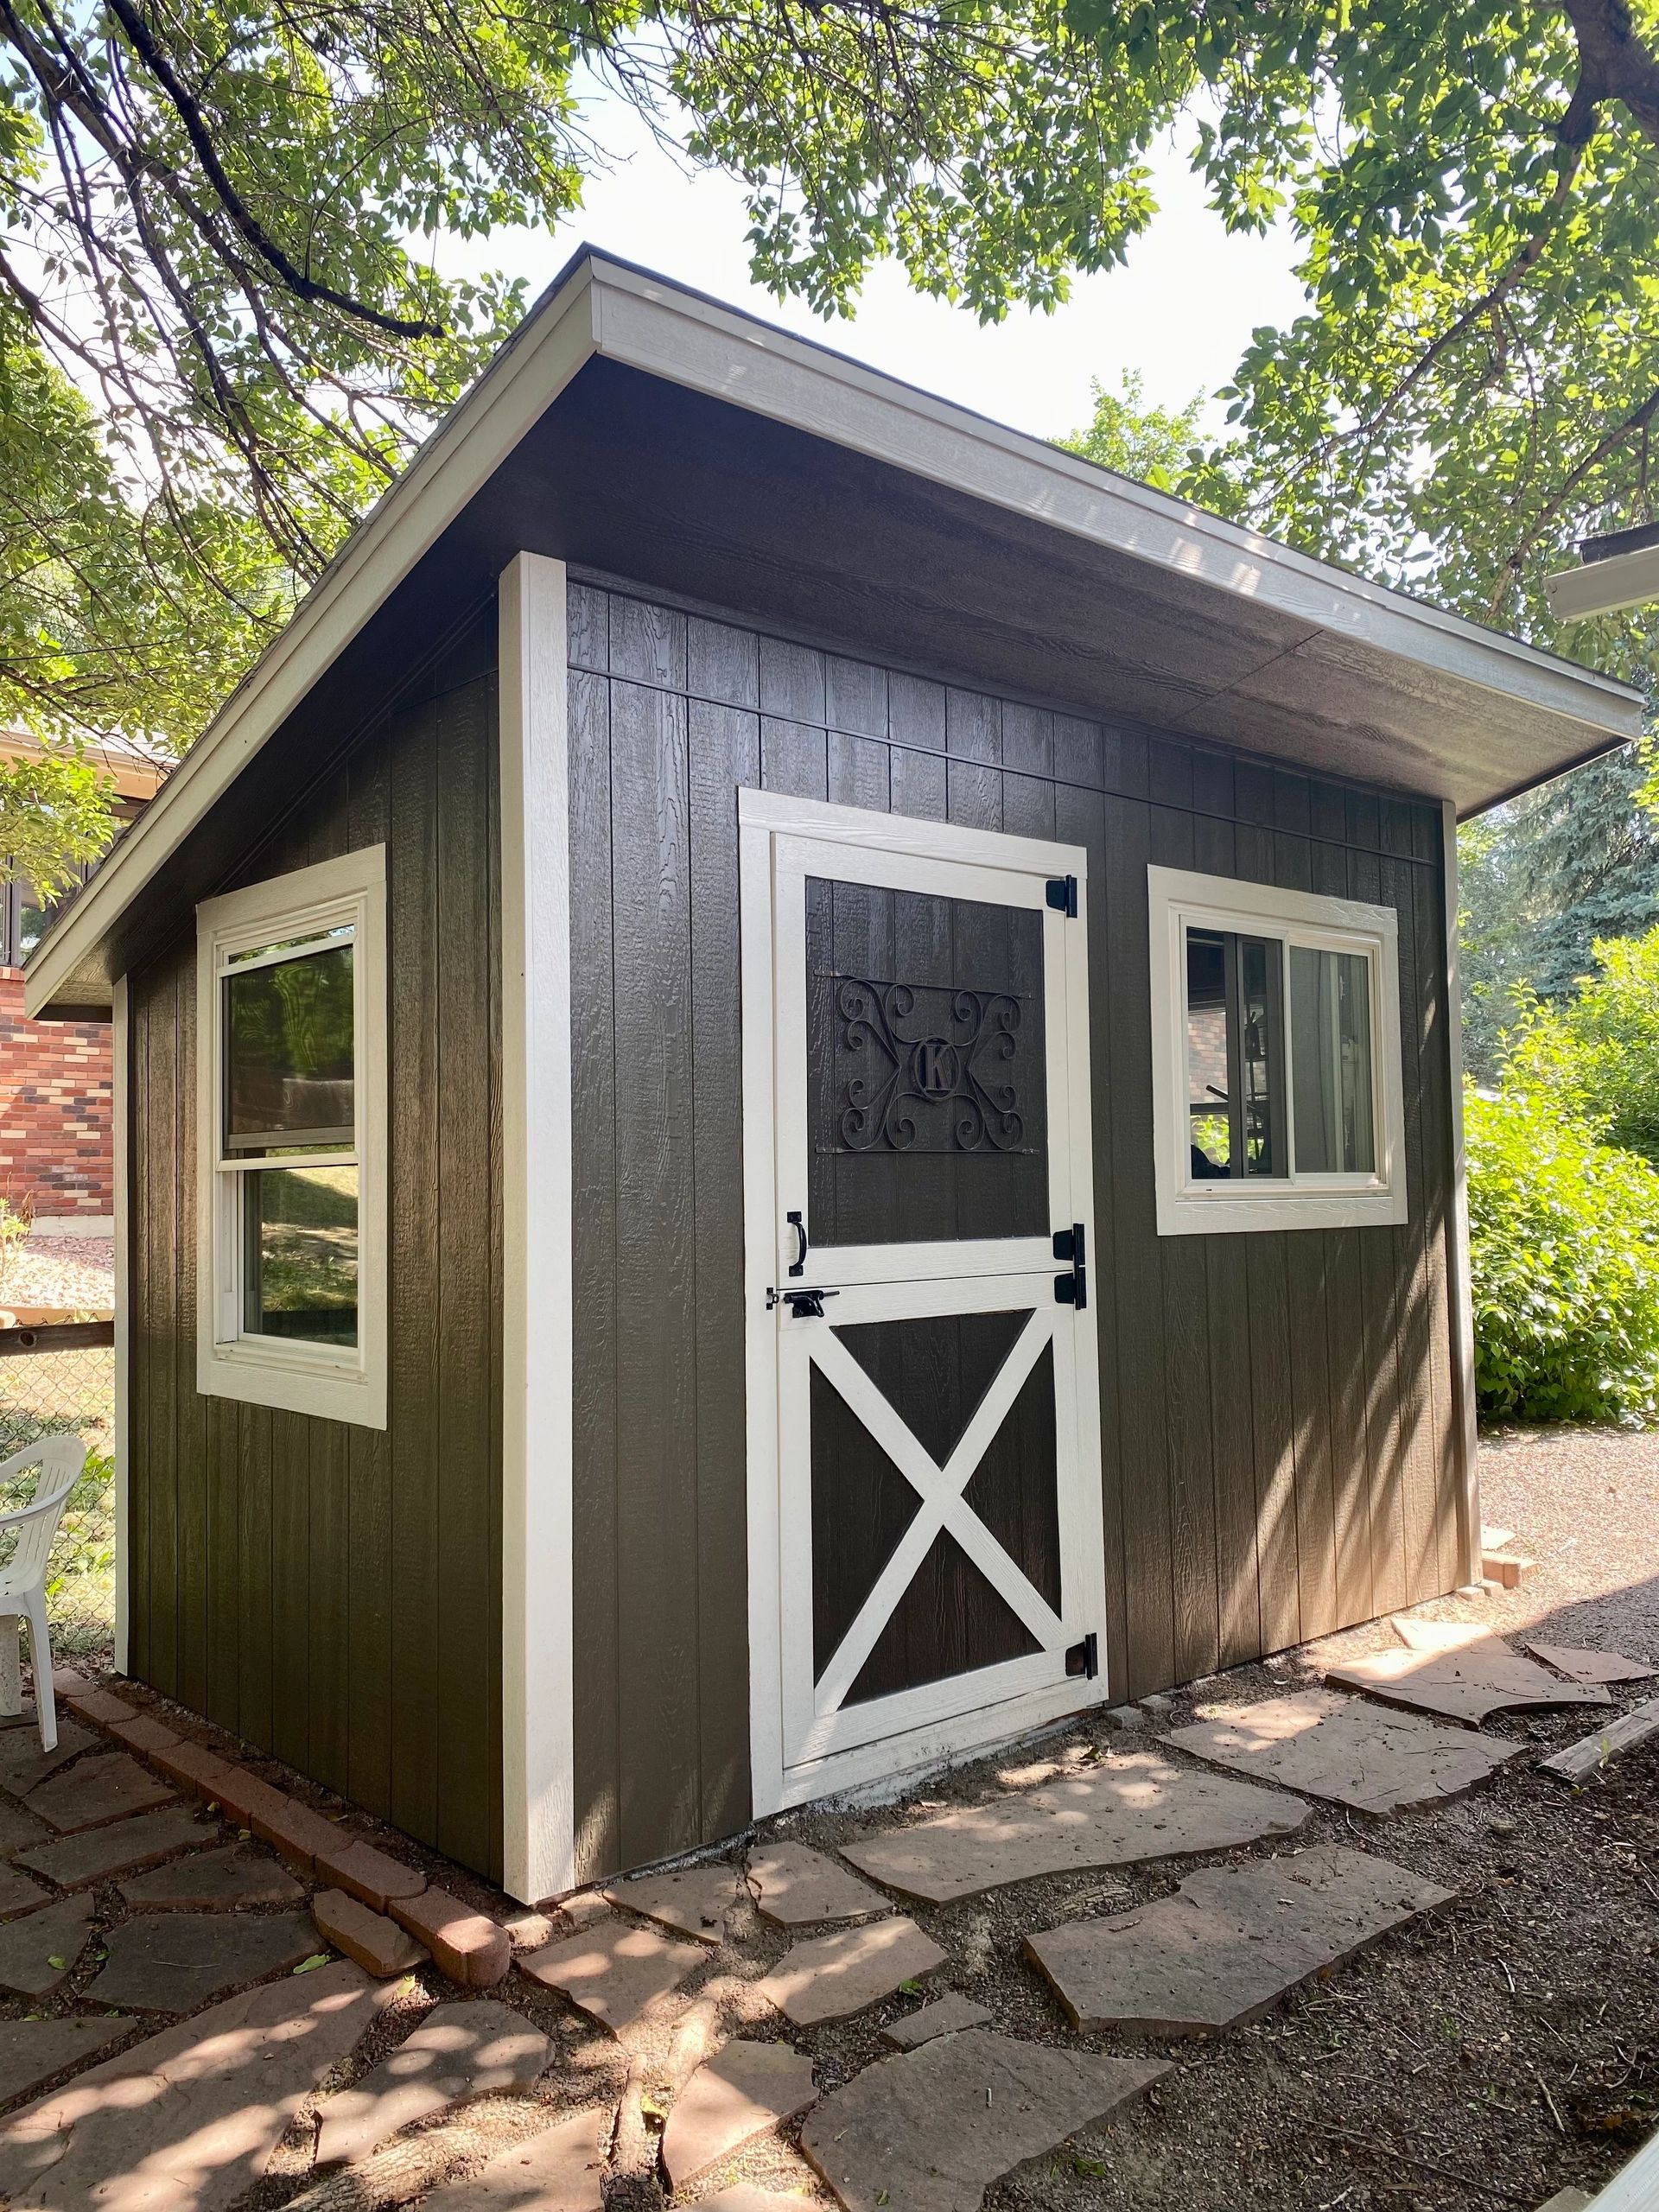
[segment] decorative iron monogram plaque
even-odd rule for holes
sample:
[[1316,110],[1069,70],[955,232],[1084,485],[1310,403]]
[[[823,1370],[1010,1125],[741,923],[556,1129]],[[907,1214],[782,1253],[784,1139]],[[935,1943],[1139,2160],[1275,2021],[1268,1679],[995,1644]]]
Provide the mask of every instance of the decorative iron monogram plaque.
[[834,985],[838,1096],[835,1103],[835,1152],[940,1154],[987,1152],[1006,1154],[1029,1154],[1020,1091],[1022,1012],[1021,995],[948,986],[918,986],[836,973],[826,979]]

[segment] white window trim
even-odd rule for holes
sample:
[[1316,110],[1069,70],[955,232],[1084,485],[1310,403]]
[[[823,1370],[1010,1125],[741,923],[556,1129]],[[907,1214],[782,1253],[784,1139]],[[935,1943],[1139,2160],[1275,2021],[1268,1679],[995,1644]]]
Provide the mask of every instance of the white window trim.
[[[197,908],[198,1390],[203,1394],[382,1429],[387,1425],[387,982],[385,847],[365,848],[204,903]],[[218,1167],[218,1137],[223,1078],[220,981],[224,956],[268,939],[274,929],[295,938],[348,920],[354,930],[355,1109],[359,1169],[359,1342],[353,1351],[230,1334],[225,1319],[227,1290],[235,1279],[231,1239],[239,1232],[238,1172]]]
[[[1160,1236],[1402,1224],[1408,1217],[1396,912],[1389,907],[1154,866],[1148,868],[1150,969],[1156,1207]],[[1292,1157],[1287,1177],[1195,1181],[1190,1174],[1190,1134],[1187,1113],[1185,932],[1191,926],[1277,937],[1287,944],[1369,955],[1372,983],[1374,1117],[1379,1164],[1375,1174],[1296,1174],[1290,1100],[1285,1119]],[[1289,1091],[1293,1046],[1287,1023],[1285,1082]]]

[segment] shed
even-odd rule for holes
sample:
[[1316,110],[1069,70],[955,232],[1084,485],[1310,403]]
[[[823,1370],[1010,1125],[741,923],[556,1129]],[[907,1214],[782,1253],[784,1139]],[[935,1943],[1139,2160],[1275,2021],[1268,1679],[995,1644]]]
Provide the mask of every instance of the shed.
[[754,1816],[984,1747],[1086,1707],[1160,1689],[1467,1582],[1478,1552],[1461,1177],[1454,821],[1630,737],[1640,702],[1621,684],[1300,555],[633,267],[583,251],[363,525],[29,964],[33,1014],[114,1020],[118,1123],[120,1668],[530,1901],[739,1832]]

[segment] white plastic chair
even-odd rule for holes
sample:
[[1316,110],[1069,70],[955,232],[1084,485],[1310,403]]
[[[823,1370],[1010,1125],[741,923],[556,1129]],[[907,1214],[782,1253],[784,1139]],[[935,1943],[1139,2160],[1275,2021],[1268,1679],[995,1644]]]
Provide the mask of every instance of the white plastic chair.
[[44,1593],[50,1553],[67,1497],[82,1473],[87,1448],[82,1439],[73,1435],[54,1435],[40,1439],[0,1462],[0,1484],[36,1465],[39,1469],[34,1497],[28,1505],[0,1514],[0,1528],[15,1527],[19,1530],[14,1556],[0,1570],[0,1618],[22,1618],[28,1619],[38,1719],[43,1751],[55,1749],[57,1736],[52,1663]]

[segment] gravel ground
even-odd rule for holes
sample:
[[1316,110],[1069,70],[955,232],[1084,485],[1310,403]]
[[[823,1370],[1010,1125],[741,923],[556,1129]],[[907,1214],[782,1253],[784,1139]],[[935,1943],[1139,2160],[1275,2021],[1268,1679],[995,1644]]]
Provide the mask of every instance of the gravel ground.
[[57,1237],[34,1233],[15,1250],[0,1287],[0,1304],[9,1307],[59,1307],[70,1310],[108,1313],[113,1310],[113,1245],[111,1240],[84,1237]]

